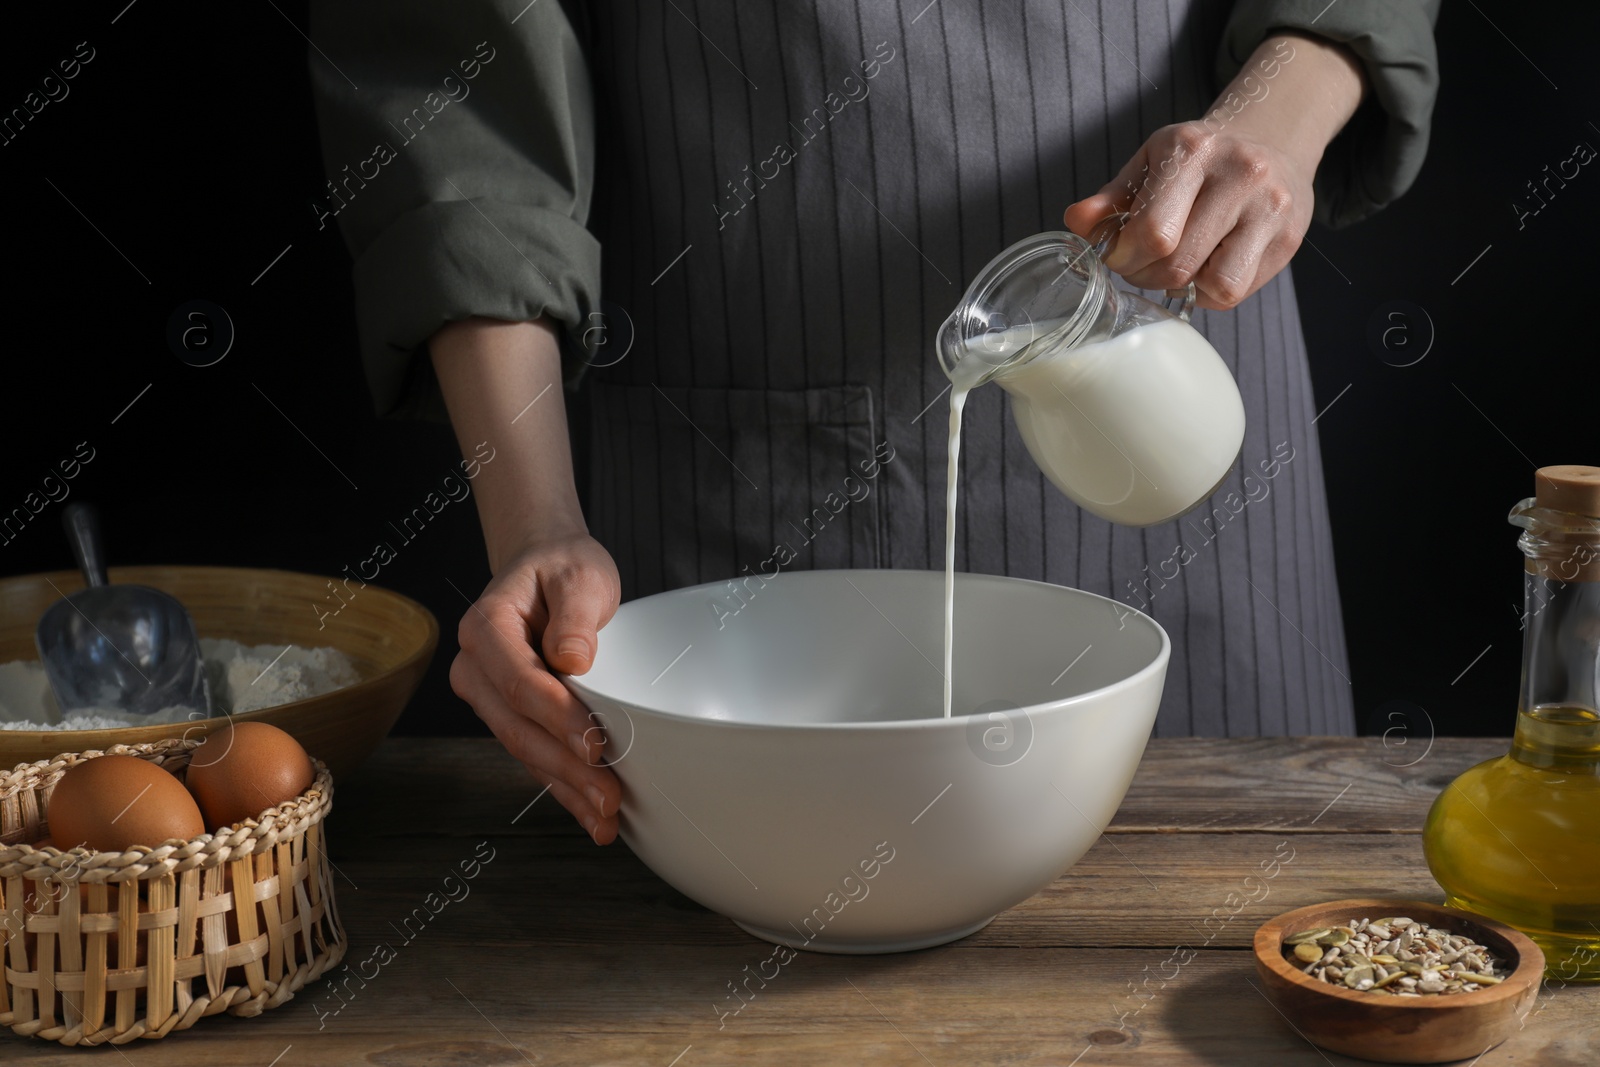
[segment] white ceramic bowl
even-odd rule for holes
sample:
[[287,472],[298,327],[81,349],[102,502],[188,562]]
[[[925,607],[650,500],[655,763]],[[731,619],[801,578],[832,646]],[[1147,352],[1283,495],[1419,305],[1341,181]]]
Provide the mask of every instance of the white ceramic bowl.
[[943,573],[855,570],[802,572],[677,590],[628,602],[602,631],[594,668],[566,682],[607,730],[609,758],[624,785],[621,836],[650,868],[681,892],[764,939],[798,948],[851,953],[902,951],[943,943],[969,934],[1053,881],[1088,851],[1120,805],[1152,729],[1170,653],[1169,637],[1152,619],[1104,597],[1043,583],[985,575],[957,575],[953,718],[942,717]]

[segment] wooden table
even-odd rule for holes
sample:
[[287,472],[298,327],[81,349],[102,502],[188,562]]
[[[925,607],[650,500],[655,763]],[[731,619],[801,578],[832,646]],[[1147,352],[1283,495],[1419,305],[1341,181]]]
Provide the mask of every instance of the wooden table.
[[[1248,946],[1257,924],[1286,909],[1335,898],[1382,895],[1441,900],[1423,860],[1419,831],[1432,798],[1459,770],[1506,749],[1505,741],[1446,739],[1400,747],[1371,739],[1155,740],[1111,829],[1070,872],[972,937],[940,948],[882,958],[801,954],[736,1015],[717,1019],[730,983],[767,957],[771,949],[662,884],[622,845],[596,849],[547,796],[528,807],[538,790],[496,743],[485,740],[392,739],[338,791],[331,830],[341,912],[352,941],[340,999],[326,979],[257,1019],[214,1018],[164,1040],[116,1048],[70,1049],[0,1033],[0,1064],[202,1065],[206,1067],[596,1065],[818,1064],[977,1065],[1320,1065],[1360,1063],[1314,1049],[1285,1024],[1257,988]],[[1600,1063],[1600,989],[1547,987],[1517,1034],[1476,1063],[1573,1067]],[[473,881],[445,883],[463,862],[486,856]],[[1273,856],[1286,857],[1270,881],[1246,883]]]

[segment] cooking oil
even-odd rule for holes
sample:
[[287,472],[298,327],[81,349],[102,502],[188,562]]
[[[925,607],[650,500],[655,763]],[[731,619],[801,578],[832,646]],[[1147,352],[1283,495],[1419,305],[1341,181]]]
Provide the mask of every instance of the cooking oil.
[[1545,952],[1548,978],[1573,982],[1600,982],[1600,691],[1600,467],[1542,467],[1536,474],[1537,495],[1519,503],[1509,518],[1524,530],[1518,542],[1525,556],[1524,652],[1520,702],[1510,752],[1468,769],[1441,792],[1430,811],[1424,831],[1424,849],[1431,872],[1446,893],[1446,903],[1508,924],[1527,934]]
[[1545,951],[1548,976],[1569,981],[1600,981],[1600,716],[1588,708],[1548,707],[1519,711],[1511,753],[1471,767],[1443,791],[1430,812],[1423,839],[1431,873],[1446,891],[1446,904],[1493,918],[1522,930]]

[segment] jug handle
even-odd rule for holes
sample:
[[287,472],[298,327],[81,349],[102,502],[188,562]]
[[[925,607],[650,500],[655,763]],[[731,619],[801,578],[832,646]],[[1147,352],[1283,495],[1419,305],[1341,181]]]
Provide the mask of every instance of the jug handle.
[[[1093,243],[1093,251],[1102,261],[1112,240],[1130,217],[1129,212],[1118,212],[1107,216],[1095,225],[1088,236]],[[1189,322],[1196,300],[1196,290],[1192,280],[1185,288],[1165,290],[1166,308],[1184,322]]]

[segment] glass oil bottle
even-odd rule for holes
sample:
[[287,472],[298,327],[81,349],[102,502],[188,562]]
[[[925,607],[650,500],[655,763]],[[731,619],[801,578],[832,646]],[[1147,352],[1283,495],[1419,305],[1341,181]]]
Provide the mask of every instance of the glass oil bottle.
[[1517,542],[1525,557],[1524,652],[1519,706],[1510,752],[1466,770],[1440,793],[1429,814],[1423,836],[1429,869],[1446,893],[1446,903],[1505,923],[1523,931],[1545,951],[1549,979],[1600,982],[1600,467],[1563,465],[1538,469],[1535,496],[1519,502],[1508,519],[1523,530]]

